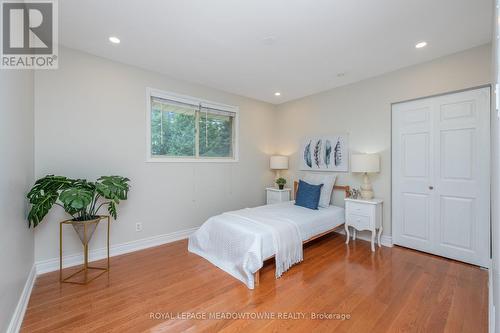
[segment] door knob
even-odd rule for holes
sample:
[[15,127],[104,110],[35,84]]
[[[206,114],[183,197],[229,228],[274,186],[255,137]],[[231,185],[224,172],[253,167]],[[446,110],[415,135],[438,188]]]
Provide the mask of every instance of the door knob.
[[429,190],[433,190],[435,188],[433,186],[429,186]]

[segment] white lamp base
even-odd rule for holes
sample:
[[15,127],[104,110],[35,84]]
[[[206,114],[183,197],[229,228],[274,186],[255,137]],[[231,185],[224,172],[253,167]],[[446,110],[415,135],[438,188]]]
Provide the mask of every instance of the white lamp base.
[[363,185],[361,185],[361,195],[362,199],[369,200],[373,198],[374,197],[374,193],[367,173],[364,173],[364,176]]

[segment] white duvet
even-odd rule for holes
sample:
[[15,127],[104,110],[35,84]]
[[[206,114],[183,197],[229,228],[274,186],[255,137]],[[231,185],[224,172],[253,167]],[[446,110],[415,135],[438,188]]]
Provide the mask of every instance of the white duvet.
[[246,284],[249,289],[254,289],[254,278],[253,274],[261,268],[264,260],[274,255],[276,256],[276,277],[278,277],[294,264],[302,261],[302,241],[342,224],[344,220],[344,213],[342,208],[333,206],[316,210],[312,210],[294,205],[292,201],[273,205],[269,205],[229,212],[209,218],[189,239],[189,251],[199,255]]

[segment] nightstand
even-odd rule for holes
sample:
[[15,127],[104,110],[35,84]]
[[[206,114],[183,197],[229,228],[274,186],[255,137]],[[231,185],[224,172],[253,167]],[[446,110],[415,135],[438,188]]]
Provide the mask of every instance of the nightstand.
[[291,189],[289,188],[283,188],[285,189],[281,190],[278,188],[274,188],[270,187],[272,188],[266,188],[267,200],[267,204],[273,204],[283,202],[290,201]]
[[356,237],[356,230],[360,231],[363,230],[368,230],[372,232],[371,241],[371,250],[375,251],[374,241],[378,230],[378,244],[379,248],[381,245],[382,221],[382,207],[383,201],[379,199],[372,199],[368,200],[360,199],[355,199],[345,198],[345,218],[346,244],[348,244],[350,236],[349,227],[354,227],[353,236],[353,241]]

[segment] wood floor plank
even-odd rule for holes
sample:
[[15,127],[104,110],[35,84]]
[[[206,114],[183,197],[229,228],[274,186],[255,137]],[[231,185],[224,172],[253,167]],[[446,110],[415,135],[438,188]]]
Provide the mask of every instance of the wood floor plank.
[[[37,277],[23,323],[22,332],[277,332],[285,331],[296,332],[393,332],[487,332],[488,312],[487,272],[473,266],[399,247],[378,249],[373,253],[368,242],[357,240],[345,246],[343,236],[331,234],[306,245],[303,263],[294,266],[277,281],[274,277],[274,264],[268,264],[261,270],[261,284],[254,290],[249,290],[244,285],[202,258],[188,252],[186,240],[111,258],[111,271],[85,286],[58,283],[58,271]],[[348,315],[350,319],[313,318],[313,316],[335,314]],[[267,315],[273,318],[249,319],[253,316]],[[64,270],[68,275],[74,268]]]

